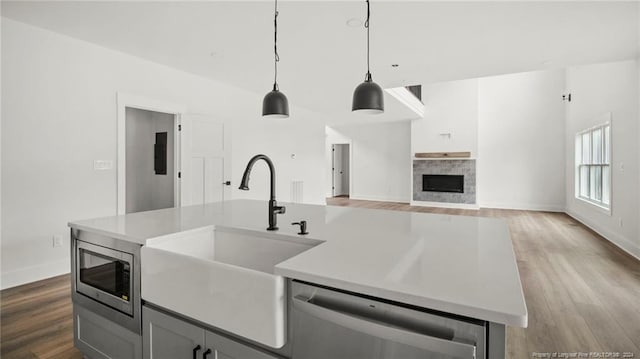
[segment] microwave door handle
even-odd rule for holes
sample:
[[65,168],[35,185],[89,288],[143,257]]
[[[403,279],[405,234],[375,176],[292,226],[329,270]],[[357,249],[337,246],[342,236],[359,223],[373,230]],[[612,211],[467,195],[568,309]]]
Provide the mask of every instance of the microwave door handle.
[[302,296],[295,296],[293,299],[293,305],[296,309],[323,320],[366,334],[376,337],[442,354],[448,355],[460,358],[467,358],[472,359],[476,357],[476,347],[473,345],[457,342],[421,334],[408,330],[394,327],[370,321],[345,313],[329,309],[310,302],[309,299]]

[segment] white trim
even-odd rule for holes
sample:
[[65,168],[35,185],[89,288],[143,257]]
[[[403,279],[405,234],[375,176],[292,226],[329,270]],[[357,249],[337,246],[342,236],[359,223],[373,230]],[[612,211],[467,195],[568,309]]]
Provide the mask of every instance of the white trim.
[[595,232],[625,252],[637,259],[640,260],[640,245],[633,243],[632,241],[625,237],[598,225],[591,223],[585,218],[578,214],[568,209],[564,212],[577,221],[581,223]]
[[[136,95],[116,92],[117,112],[117,215],[125,214],[126,210],[126,111],[127,107],[140,109],[144,110],[174,114],[176,126],[180,123],[180,116],[186,112],[186,107],[183,105]],[[174,159],[179,157],[180,152],[179,141],[174,142],[175,152]],[[174,184],[180,185],[176,175],[180,168],[176,167]],[[179,194],[179,187],[174,187],[174,200]],[[178,206],[180,201],[173,202]],[[179,165],[179,162],[174,163]],[[178,137],[177,131],[175,131]]]
[[452,203],[442,202],[420,201],[416,201],[412,200],[410,203],[411,206],[429,207],[444,208],[465,209],[478,210],[480,207],[476,204]]
[[407,201],[406,198],[390,198],[374,196],[367,196],[351,195],[350,194],[349,199],[358,200],[373,201],[388,202],[401,203],[405,203],[406,205]]
[[174,175],[174,207],[178,207],[181,206],[181,179],[178,175],[178,172],[182,172],[182,161],[181,157],[182,149],[182,138],[180,129],[182,124],[182,114],[174,114]]
[[412,157],[412,160],[419,161],[433,161],[452,160],[461,160],[459,161],[466,160],[477,160],[477,158],[473,157],[444,157],[430,158],[416,157]]
[[405,87],[386,88],[385,91],[391,95],[397,100],[419,116],[420,118],[424,118],[425,106],[423,102],[419,99],[410,91]]
[[0,289],[4,290],[5,289],[33,282],[69,273],[70,271],[70,261],[67,257],[67,259],[22,268],[7,272],[2,272],[1,277],[1,285]]
[[479,203],[481,208],[505,209],[520,210],[533,211],[556,212],[562,213],[566,211],[564,205],[535,204],[527,204],[505,203]]
[[[610,216],[613,205],[613,174],[614,168],[612,138],[612,112],[607,112],[600,116],[598,121],[602,120],[603,122],[581,131],[577,132],[574,138],[574,144],[573,148],[574,154],[574,198],[582,201],[592,206],[599,211]],[[599,201],[584,197],[580,194],[581,186],[581,167],[587,165],[595,165],[603,167],[608,166],[609,170],[608,180],[609,186],[608,190],[609,200],[609,204],[605,204],[603,201]],[[591,158],[594,145],[593,142],[593,132],[598,129],[602,130],[602,134],[601,141],[603,142],[602,151],[602,156],[608,151],[609,157],[607,162],[603,157],[599,164],[592,161],[588,163],[583,163],[583,145],[582,136],[589,133],[589,157]],[[604,133],[607,126],[609,130],[609,136],[607,146],[604,146],[605,137]],[[580,152],[577,153],[578,141],[580,144]]]
[[606,112],[599,116],[599,117],[597,121],[599,124],[593,126],[583,130],[576,133],[576,136],[581,135],[585,133],[590,132],[601,127],[604,127],[611,124],[612,112]]

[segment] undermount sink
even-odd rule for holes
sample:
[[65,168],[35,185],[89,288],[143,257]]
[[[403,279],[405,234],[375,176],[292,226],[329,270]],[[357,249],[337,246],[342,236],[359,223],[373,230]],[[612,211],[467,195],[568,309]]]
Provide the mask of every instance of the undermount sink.
[[142,278],[142,298],[146,301],[257,342],[276,348],[282,347],[286,341],[286,293],[285,278],[273,274],[275,265],[313,247],[322,242],[300,237],[292,237],[236,229],[208,227],[151,239],[141,248]]

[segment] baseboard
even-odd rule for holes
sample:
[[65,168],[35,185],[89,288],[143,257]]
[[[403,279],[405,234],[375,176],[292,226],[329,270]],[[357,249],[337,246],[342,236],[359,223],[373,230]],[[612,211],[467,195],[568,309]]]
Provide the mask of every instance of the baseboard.
[[480,207],[476,204],[451,203],[443,202],[418,201],[411,201],[410,204],[412,206],[429,207],[444,208],[465,209],[478,210]]
[[585,218],[567,209],[565,213],[577,221],[581,223],[595,232],[619,248],[633,257],[640,261],[640,245],[635,244],[625,237],[620,235],[605,228],[601,226],[595,225]]
[[1,276],[0,289],[5,289],[45,279],[68,273],[70,272],[70,264],[69,259],[59,261],[46,263],[38,265],[2,273]]
[[350,195],[348,199],[359,200],[376,201],[385,202],[404,203],[408,203],[407,199],[405,198],[389,198],[373,196],[368,196]]
[[478,205],[482,208],[504,209],[521,210],[537,211],[554,212],[565,212],[564,206],[549,205],[543,204],[526,204],[504,203],[481,203]]

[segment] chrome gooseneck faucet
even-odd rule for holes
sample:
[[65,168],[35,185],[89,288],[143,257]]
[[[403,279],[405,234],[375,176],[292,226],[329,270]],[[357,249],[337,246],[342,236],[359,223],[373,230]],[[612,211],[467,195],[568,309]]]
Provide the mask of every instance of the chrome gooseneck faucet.
[[241,190],[249,190],[248,184],[250,173],[255,162],[262,159],[267,163],[270,173],[270,197],[268,207],[268,220],[269,226],[266,230],[278,230],[276,214],[285,214],[285,206],[278,206],[275,197],[275,169],[273,164],[269,157],[263,154],[258,154],[250,159],[244,172],[239,188]]

